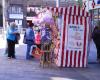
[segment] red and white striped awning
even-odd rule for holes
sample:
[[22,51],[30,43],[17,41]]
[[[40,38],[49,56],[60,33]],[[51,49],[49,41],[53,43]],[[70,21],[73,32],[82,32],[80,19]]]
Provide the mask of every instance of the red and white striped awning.
[[79,6],[70,6],[68,7],[58,7],[60,8],[57,7],[53,8],[55,7],[47,7],[47,9],[52,10],[50,11],[58,13],[68,15],[81,16],[88,17],[89,15],[89,13],[84,10],[86,9],[83,9]]

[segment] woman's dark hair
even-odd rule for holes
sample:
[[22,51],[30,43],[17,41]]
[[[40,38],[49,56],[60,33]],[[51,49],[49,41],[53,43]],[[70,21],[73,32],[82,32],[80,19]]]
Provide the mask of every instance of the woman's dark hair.
[[37,31],[40,32],[40,30]]
[[34,23],[29,23],[29,27],[33,27],[34,25]]
[[95,30],[99,29],[98,25],[97,27],[96,25],[94,29]]

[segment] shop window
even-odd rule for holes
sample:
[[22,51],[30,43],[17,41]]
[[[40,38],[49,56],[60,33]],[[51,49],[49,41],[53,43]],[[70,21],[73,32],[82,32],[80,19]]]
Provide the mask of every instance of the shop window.
[[94,11],[94,15],[98,15],[98,9],[95,9]]
[[37,16],[36,12],[30,9],[31,10],[27,12],[27,16],[30,17],[32,17]]
[[100,15],[100,8],[99,10],[99,17]]
[[22,7],[15,5],[14,6],[10,6],[9,11],[10,14],[23,14],[23,12]]

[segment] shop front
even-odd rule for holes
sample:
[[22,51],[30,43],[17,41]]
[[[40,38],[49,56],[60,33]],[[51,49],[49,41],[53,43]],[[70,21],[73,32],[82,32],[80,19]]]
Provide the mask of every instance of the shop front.
[[100,0],[92,0],[94,1],[89,1],[89,11],[92,15],[92,26],[95,26],[100,19]]

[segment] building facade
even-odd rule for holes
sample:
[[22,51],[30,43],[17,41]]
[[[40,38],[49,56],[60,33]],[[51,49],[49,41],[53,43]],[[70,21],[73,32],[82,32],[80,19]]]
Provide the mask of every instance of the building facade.
[[83,0],[83,4],[84,2],[86,6],[86,10],[90,12],[92,15],[92,21],[93,23],[91,24],[96,25],[97,21],[100,20],[100,0]]
[[[51,7],[49,6],[56,7],[56,0],[5,0],[6,2],[6,14],[7,18],[6,16],[7,19],[5,19],[9,22],[15,21],[19,26],[23,28],[24,27],[26,27],[26,23],[27,13],[27,8],[30,7],[44,7],[48,6]],[[69,6],[74,5],[78,3],[76,1],[68,0],[60,0],[60,4],[59,2],[60,7],[65,7],[71,5]],[[32,13],[31,11],[30,15]]]

